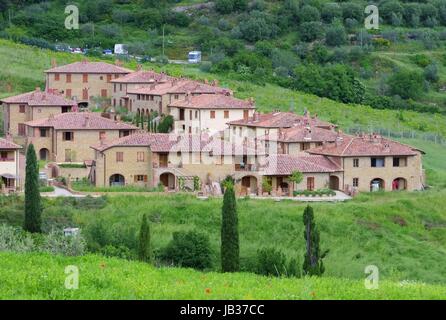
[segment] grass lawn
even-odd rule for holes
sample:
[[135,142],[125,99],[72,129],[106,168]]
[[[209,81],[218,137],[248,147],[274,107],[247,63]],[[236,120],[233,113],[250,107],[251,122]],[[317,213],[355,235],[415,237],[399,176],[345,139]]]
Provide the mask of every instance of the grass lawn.
[[[146,264],[90,255],[78,258],[61,257],[42,254],[20,254],[0,253],[0,282],[2,286],[0,293],[0,299],[303,299],[307,300],[326,299],[444,299],[446,294],[446,286],[430,285],[413,282],[398,283],[386,281],[380,281],[378,290],[365,289],[364,281],[326,277],[318,278],[286,279],[270,278],[244,273],[227,274],[213,273],[201,273],[189,269],[163,268],[156,269]],[[64,268],[70,264],[79,267],[79,288],[75,290],[67,290],[64,286],[66,274]]]

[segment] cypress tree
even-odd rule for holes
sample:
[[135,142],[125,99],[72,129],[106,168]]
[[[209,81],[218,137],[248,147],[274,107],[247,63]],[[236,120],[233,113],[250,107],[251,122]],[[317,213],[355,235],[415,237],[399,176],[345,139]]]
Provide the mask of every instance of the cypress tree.
[[324,273],[325,269],[323,264],[323,260],[328,252],[328,250],[321,254],[320,245],[320,239],[319,232],[315,223],[314,219],[314,215],[312,207],[307,206],[304,211],[303,216],[303,220],[305,227],[304,234],[304,238],[306,241],[306,250],[304,258],[303,269],[303,273],[307,275],[313,276],[320,276]]
[[29,144],[26,156],[26,167],[25,190],[25,211],[24,230],[34,233],[41,233],[41,214],[42,210],[41,205],[41,201],[39,189],[38,166],[35,150],[33,144]]
[[152,254],[151,245],[150,226],[147,220],[147,217],[145,213],[142,218],[142,220],[139,235],[138,256],[140,261],[152,263]]
[[222,272],[235,272],[239,271],[239,245],[238,220],[236,206],[236,201],[233,184],[228,184],[225,189],[222,210],[221,242],[221,256]]

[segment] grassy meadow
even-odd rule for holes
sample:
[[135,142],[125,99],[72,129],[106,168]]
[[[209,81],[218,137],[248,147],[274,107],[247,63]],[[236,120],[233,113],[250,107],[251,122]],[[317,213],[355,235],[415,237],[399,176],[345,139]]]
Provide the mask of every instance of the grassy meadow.
[[[324,299],[445,299],[446,287],[437,285],[429,285],[413,282],[400,282],[380,281],[378,290],[365,290],[364,281],[326,277],[320,278],[285,279],[263,277],[245,273],[228,274],[214,273],[202,273],[188,269],[166,268],[154,268],[146,264],[107,258],[91,255],[75,258],[64,257],[41,254],[22,254],[0,253],[0,282],[2,286],[0,293],[0,299],[164,299],[303,299],[307,300]],[[76,265],[79,269],[79,288],[75,290],[67,290],[64,286],[66,274],[64,272],[67,265]]]

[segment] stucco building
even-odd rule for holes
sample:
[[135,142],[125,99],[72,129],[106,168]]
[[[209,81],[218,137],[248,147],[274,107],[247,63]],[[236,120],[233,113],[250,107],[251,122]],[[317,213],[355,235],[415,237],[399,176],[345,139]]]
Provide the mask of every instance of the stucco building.
[[20,169],[20,156],[19,152],[22,147],[12,142],[11,135],[6,138],[0,138],[0,165],[1,187],[1,191],[4,193],[8,193],[12,191],[16,191],[21,190],[23,184],[22,181]]
[[27,144],[34,144],[38,159],[57,162],[57,163],[72,162],[82,163],[87,160],[93,160],[94,154],[90,146],[106,141],[129,135],[138,129],[135,126],[118,121],[105,118],[96,113],[86,112],[71,112],[52,116],[42,119],[26,122]]
[[102,62],[89,62],[86,60],[80,62],[76,62],[71,64],[55,67],[45,71],[46,75],[46,89],[56,91],[62,94],[67,98],[75,100],[81,106],[87,106],[92,103],[95,98],[110,99],[112,95],[113,84],[112,80],[126,75],[134,71],[119,66]]
[[47,116],[70,112],[75,105],[77,104],[73,101],[65,98],[61,95],[46,91],[42,91],[37,87],[35,91],[34,91],[3,99],[1,101],[3,108],[3,112],[4,130],[14,136],[14,137],[26,135],[26,128],[25,123],[29,121],[47,118]]

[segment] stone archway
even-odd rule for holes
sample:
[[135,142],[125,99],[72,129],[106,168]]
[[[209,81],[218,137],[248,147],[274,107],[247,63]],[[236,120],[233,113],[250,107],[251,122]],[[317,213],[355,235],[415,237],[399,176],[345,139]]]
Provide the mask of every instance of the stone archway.
[[340,186],[340,182],[339,177],[335,176],[330,176],[329,181],[329,186],[331,190],[339,190]]
[[392,190],[394,191],[403,190],[407,190],[407,180],[404,178],[399,177],[399,178],[394,179],[392,183]]
[[241,193],[246,195],[253,194],[257,194],[258,190],[258,181],[256,177],[251,175],[248,175],[241,178]]
[[168,188],[170,190],[175,190],[176,184],[176,178],[174,174],[170,172],[165,172],[160,175],[160,181],[163,186]]
[[374,178],[376,179],[372,179],[370,183],[370,191],[373,192],[385,190],[385,182],[383,179],[379,178]]
[[124,186],[125,184],[125,179],[123,175],[119,174],[114,174],[110,176],[109,180],[110,186]]
[[39,159],[42,160],[46,161],[49,160],[49,154],[50,154],[48,149],[47,148],[43,148],[39,150]]

